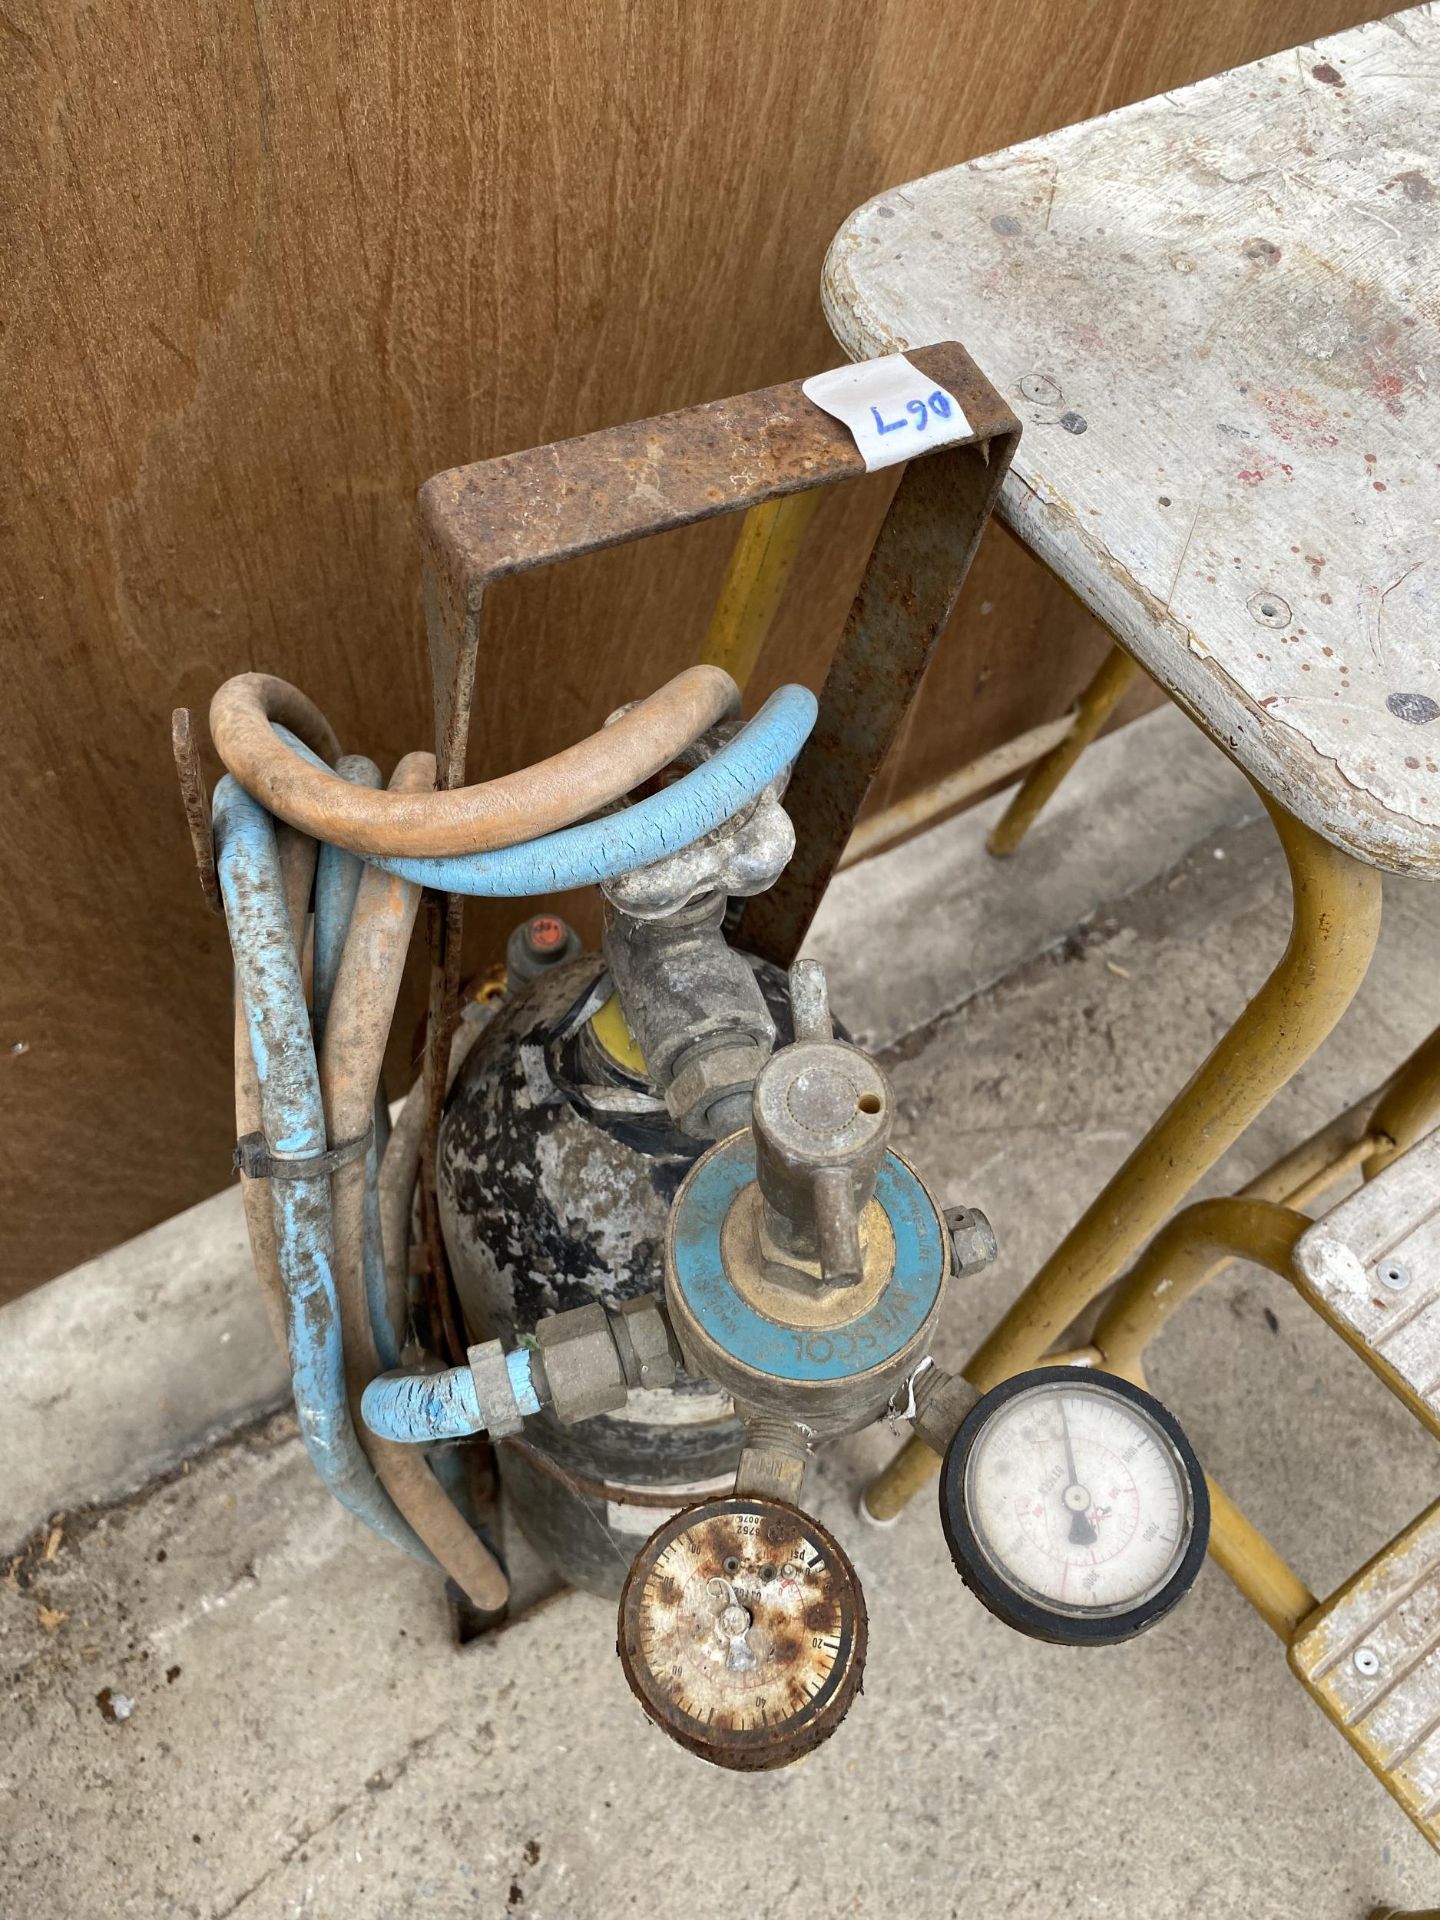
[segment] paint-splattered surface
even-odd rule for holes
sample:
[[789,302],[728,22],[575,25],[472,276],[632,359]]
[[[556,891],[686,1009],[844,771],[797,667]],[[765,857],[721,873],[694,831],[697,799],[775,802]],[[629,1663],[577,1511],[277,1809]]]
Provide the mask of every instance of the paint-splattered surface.
[[[1291,1652],[1292,1666],[1325,1711],[1384,1780],[1434,1845],[1440,1848],[1440,1511],[1435,1505],[1330,1602]],[[1440,1132],[1423,1140],[1318,1220],[1300,1239],[1294,1260],[1300,1287],[1319,1309],[1433,1429],[1440,1420]]]
[[[1295,1267],[1301,1289],[1425,1421],[1440,1434],[1440,1132],[1433,1132],[1308,1229],[1296,1248]],[[1440,1726],[1436,1727],[1437,1784],[1440,1788]]]
[[1440,1846],[1440,1613],[1440,1505],[1423,1515],[1333,1600],[1291,1652],[1291,1665],[1326,1713],[1381,1776],[1434,1845]]
[[949,337],[963,339],[1024,420],[1024,437],[1002,499],[1002,515],[1248,772],[1303,819],[1378,864],[1406,871],[1440,870],[1440,411],[1431,392],[1440,370],[1440,20],[1424,6],[888,192],[854,213],[834,241],[823,280],[827,313],[842,344],[856,358]]

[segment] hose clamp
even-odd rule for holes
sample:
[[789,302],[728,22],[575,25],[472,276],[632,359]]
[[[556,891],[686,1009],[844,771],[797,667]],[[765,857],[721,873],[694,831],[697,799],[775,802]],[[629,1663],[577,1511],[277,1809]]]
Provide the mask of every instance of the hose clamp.
[[327,1177],[345,1164],[363,1158],[369,1149],[374,1131],[373,1121],[363,1134],[317,1155],[294,1158],[273,1155],[263,1131],[253,1131],[237,1139],[233,1152],[232,1164],[234,1171],[249,1179],[307,1180]]

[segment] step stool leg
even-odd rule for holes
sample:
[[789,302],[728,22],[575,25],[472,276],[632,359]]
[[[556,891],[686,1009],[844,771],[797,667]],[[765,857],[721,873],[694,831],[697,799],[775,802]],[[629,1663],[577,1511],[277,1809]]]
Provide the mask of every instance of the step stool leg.
[[[1262,988],[974,1355],[965,1372],[981,1392],[1041,1359],[1332,1031],[1362,982],[1379,935],[1381,905],[1381,874],[1335,847],[1262,795],[1284,850],[1292,883],[1293,917],[1287,948]],[[866,1492],[866,1504],[874,1512],[896,1500],[903,1505],[938,1466],[937,1455],[913,1438]]]
[[1179,1308],[1235,1258],[1254,1262],[1289,1280],[1294,1247],[1313,1222],[1305,1215],[1280,1205],[1236,1197],[1201,1201],[1179,1212],[1153,1239],[1111,1292],[1091,1336],[1100,1367],[1139,1380],[1147,1347]]
[[1088,745],[1092,743],[1139,672],[1138,664],[1118,646],[1113,647],[1080,698],[1071,727],[1065,737],[1030,769],[987,839],[987,850],[998,858],[1011,855]]
[[1206,1475],[1211,1507],[1210,1556],[1277,1636],[1289,1646],[1301,1624],[1319,1604],[1315,1596],[1276,1549],[1210,1475]]
[[897,1519],[914,1496],[923,1490],[940,1467],[940,1456],[917,1437],[912,1437],[869,1484],[861,1495],[860,1508],[862,1517],[878,1525],[887,1526]]
[[1362,1170],[1365,1180],[1372,1179],[1418,1139],[1440,1118],[1440,1029],[1435,1030],[1405,1062],[1377,1102],[1369,1121],[1368,1132],[1386,1136],[1388,1143],[1365,1159]]
[[725,668],[743,691],[756,665],[810,521],[824,490],[813,489],[765,501],[745,513],[711,619],[699,663]]
[[1285,953],[1252,1001],[1071,1231],[971,1362],[966,1375],[982,1390],[1038,1360],[1134,1254],[1333,1030],[1362,982],[1378,938],[1381,909],[1381,875],[1327,842],[1266,798],[1284,852],[1292,882],[1293,918]]

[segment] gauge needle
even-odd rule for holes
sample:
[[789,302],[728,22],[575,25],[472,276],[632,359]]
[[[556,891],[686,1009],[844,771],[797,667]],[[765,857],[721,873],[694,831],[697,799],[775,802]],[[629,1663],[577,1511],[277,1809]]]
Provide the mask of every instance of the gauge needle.
[[1071,1516],[1069,1539],[1072,1544],[1087,1545],[1096,1543],[1098,1535],[1088,1516],[1090,1501],[1088,1490],[1080,1486],[1063,1396],[1058,1401],[1067,1472],[1067,1483],[1062,1492],[1062,1501]]

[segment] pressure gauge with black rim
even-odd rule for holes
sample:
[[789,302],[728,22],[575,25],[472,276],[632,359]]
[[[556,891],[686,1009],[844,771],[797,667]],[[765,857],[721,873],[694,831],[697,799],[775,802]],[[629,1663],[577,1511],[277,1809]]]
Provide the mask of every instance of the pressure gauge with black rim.
[[1117,1376],[1053,1365],[1015,1375],[984,1395],[963,1421],[947,1450],[940,1485],[940,1517],[954,1562],[968,1588],[1007,1625],[1036,1638],[1060,1644],[1093,1645],[1124,1641],[1154,1625],[1183,1597],[1197,1577],[1209,1540],[1209,1501],[1203,1473],[1177,1422],[1152,1396]]

